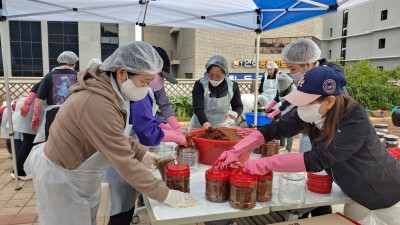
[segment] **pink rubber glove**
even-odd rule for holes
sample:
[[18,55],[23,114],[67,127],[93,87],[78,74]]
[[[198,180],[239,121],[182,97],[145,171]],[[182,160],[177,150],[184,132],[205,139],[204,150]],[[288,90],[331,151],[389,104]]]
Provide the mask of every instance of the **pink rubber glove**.
[[265,111],[265,113],[267,113],[271,111],[272,109],[277,103],[275,100],[273,100],[266,106]]
[[229,164],[233,162],[238,161],[240,156],[243,154],[259,147],[263,144],[265,143],[264,137],[263,137],[262,133],[257,130],[253,130],[253,132],[249,134],[249,135],[245,137],[234,146],[233,149],[229,151],[225,151],[220,155],[218,159],[223,161],[218,165],[221,167],[225,167]]
[[170,125],[172,129],[180,133],[182,133],[182,130],[180,126],[176,117],[174,116],[172,116],[168,118],[167,121],[169,125]]
[[282,111],[278,109],[275,110],[267,115],[268,118],[272,119]]
[[174,142],[180,145],[186,146],[187,143],[186,140],[185,136],[178,132],[174,130],[163,130],[164,134],[164,136],[162,140],[160,141],[165,142]]
[[36,93],[32,92],[29,92],[28,95],[25,100],[23,105],[20,110],[21,115],[25,118],[28,113],[30,109],[30,107],[36,96]]
[[246,161],[244,165],[243,171],[250,174],[257,175],[263,175],[270,171],[279,172],[301,172],[306,171],[304,161],[304,157],[303,153],[288,153],[290,154],[277,155]]
[[39,127],[40,123],[40,116],[41,106],[35,106],[34,109],[33,115],[31,123],[31,127],[33,131],[37,131]]
[[171,126],[165,123],[160,123],[158,126],[163,130],[172,130]]

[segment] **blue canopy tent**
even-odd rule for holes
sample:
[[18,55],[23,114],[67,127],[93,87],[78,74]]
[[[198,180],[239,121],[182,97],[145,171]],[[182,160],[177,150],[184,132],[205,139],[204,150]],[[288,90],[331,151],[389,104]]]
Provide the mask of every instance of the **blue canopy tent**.
[[[6,55],[10,47],[8,28],[8,21],[13,20],[38,21],[66,21],[112,23],[134,23],[141,26],[149,25],[174,27],[253,31],[257,34],[257,49],[256,60],[259,61],[260,33],[266,31],[311,18],[317,17],[364,2],[369,0],[217,0],[139,0],[12,0],[0,0],[1,30],[1,41],[7,102],[10,103],[8,78],[11,74],[10,59]],[[10,121],[9,128],[13,130],[12,121]],[[259,74],[259,69],[257,65],[255,74]],[[12,152],[15,157],[15,151],[12,143]],[[14,156],[14,170],[16,170],[16,162]],[[9,118],[11,118],[11,111],[8,107]],[[258,79],[255,79],[255,85],[258,86]],[[254,124],[257,124],[257,117],[255,116]],[[14,133],[9,133],[12,140]],[[16,181],[18,189],[18,180],[16,176]],[[255,100],[255,110],[257,105]]]

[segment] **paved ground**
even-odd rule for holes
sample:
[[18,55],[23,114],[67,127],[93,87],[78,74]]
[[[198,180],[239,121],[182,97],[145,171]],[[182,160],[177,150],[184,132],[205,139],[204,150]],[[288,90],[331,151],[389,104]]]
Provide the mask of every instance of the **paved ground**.
[[[36,203],[35,193],[32,181],[19,181],[19,185],[22,189],[15,191],[16,185],[14,181],[10,176],[13,166],[11,157],[4,147],[4,141],[0,141],[0,225],[6,225],[11,224],[18,225],[37,224]],[[108,214],[110,206],[107,184],[102,184],[102,198],[99,211],[97,217],[97,225],[106,225],[108,221],[107,212]],[[140,219],[139,224],[150,224],[146,211],[144,210],[138,213]],[[335,212],[343,210],[343,205],[338,205],[333,207]],[[297,151],[298,142],[298,138],[295,138],[293,146],[294,146],[293,151]],[[280,152],[284,152],[284,148],[282,148]],[[198,223],[199,225],[205,223]]]

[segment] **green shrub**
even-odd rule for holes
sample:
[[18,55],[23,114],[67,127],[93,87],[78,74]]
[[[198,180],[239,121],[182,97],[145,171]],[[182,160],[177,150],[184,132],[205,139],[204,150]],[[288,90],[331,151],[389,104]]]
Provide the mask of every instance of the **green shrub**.
[[[179,122],[191,121],[190,120],[193,114],[192,99],[191,97],[187,96],[172,96],[168,97],[171,104],[172,109]],[[158,109],[156,114],[161,117],[162,117],[160,110]]]
[[399,105],[400,99],[400,87],[388,83],[388,79],[393,79],[400,80],[400,66],[394,69],[383,70],[383,71],[375,67],[367,60],[363,60],[356,63],[346,63],[344,69],[346,74],[347,82],[346,88],[349,93],[349,95],[359,102],[364,108],[372,110],[380,109],[385,110],[390,110],[394,106]]

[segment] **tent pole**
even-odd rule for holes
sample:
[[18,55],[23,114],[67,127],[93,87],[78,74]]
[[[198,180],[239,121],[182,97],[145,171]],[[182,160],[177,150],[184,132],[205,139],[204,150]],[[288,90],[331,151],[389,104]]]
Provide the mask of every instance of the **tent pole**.
[[[11,142],[12,155],[15,179],[15,190],[20,190],[18,176],[16,158],[16,154],[14,140],[14,135],[12,119],[11,99],[10,97],[9,82],[8,78],[9,74],[8,75],[9,69],[9,65],[7,61],[3,61],[3,65],[5,84],[6,97],[7,105],[7,109],[9,128],[9,135]],[[5,21],[1,21],[1,35],[0,33],[1,39],[1,45],[3,60],[7,58],[8,58],[7,52],[6,49],[10,47],[9,43],[9,36],[7,30],[8,24],[8,20],[3,20]]]
[[254,110],[254,126],[257,127],[257,123],[258,105],[258,88],[259,70],[259,59],[260,43],[260,39],[261,33],[257,33],[256,50],[256,67],[255,82],[255,93]]

